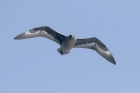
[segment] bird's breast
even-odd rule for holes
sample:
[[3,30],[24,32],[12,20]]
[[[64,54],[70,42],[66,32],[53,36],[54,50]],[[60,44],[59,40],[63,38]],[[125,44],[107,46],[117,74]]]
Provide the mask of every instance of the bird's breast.
[[71,39],[65,38],[67,39],[64,39],[61,45],[60,50],[65,54],[66,54],[74,47],[76,40],[75,39]]

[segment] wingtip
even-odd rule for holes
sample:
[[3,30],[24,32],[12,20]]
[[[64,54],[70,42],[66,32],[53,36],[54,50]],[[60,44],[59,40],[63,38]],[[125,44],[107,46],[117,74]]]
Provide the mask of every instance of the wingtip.
[[114,65],[116,65],[116,61],[114,61]]
[[113,56],[112,55],[112,59],[109,61],[113,64],[116,65],[116,62]]
[[18,40],[16,36],[14,39],[14,40]]
[[116,65],[116,62],[113,62],[114,65]]
[[15,37],[14,40],[19,40],[19,38],[20,40],[19,35]]
[[18,40],[27,38],[28,37],[24,34],[26,33],[22,33],[18,35],[14,38],[14,40]]

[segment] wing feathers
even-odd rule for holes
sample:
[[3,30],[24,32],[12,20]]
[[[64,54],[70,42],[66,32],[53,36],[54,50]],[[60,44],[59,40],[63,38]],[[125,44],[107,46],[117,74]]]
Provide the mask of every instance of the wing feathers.
[[109,50],[98,38],[94,37],[93,38],[79,39],[78,38],[75,44],[74,48],[84,48],[91,49],[95,50],[95,51],[106,59],[110,62],[114,64],[116,64],[115,60],[113,56]]
[[38,37],[39,35],[39,31],[35,31],[33,34],[31,31],[27,31],[15,37],[14,39],[17,40],[29,38]]
[[[110,62],[114,64],[116,64],[115,60],[113,56],[109,50],[98,38],[94,37],[93,38],[77,39],[75,44],[74,48],[84,48],[91,49],[95,50],[95,51],[106,59]],[[57,43],[61,45],[61,44],[65,38],[65,36],[61,34],[60,34],[49,27],[47,26],[44,26],[40,27],[34,28],[30,30],[23,33],[22,33],[14,38],[16,40],[24,39],[28,38],[32,38],[40,36],[40,37],[44,37],[56,42]]]
[[104,49],[98,46],[100,45],[96,45],[95,49],[94,50],[99,54],[110,62],[114,64],[116,64],[115,60],[113,56],[109,50],[102,50]]
[[42,26],[44,27],[40,27],[34,28],[19,35],[14,38],[16,40],[24,39],[28,38],[32,38],[40,36],[40,37],[44,37],[54,41],[59,44],[61,44],[63,40],[65,37],[65,36],[58,33],[49,27],[47,26]]

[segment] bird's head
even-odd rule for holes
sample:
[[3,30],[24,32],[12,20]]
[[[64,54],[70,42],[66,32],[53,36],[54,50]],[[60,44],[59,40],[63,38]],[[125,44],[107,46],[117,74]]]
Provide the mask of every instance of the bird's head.
[[75,35],[71,35],[73,34],[69,35],[70,38],[75,38]]

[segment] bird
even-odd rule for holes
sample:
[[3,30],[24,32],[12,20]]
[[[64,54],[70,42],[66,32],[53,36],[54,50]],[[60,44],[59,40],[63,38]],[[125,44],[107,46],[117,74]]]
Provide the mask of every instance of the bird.
[[36,27],[27,31],[24,32],[18,35],[14,38],[14,40],[18,40],[30,38],[39,37],[44,37],[53,41],[60,45],[60,48],[57,49],[58,53],[60,53],[62,55],[70,53],[70,50],[73,48],[82,48],[94,50],[104,58],[110,62],[111,63],[115,65],[116,65],[116,62],[112,54],[109,50],[104,43],[102,43],[99,39],[95,37],[87,38],[80,39],[75,37],[75,35],[71,34],[67,36],[59,33],[55,31],[55,30],[48,26],[42,26],[40,27]]

